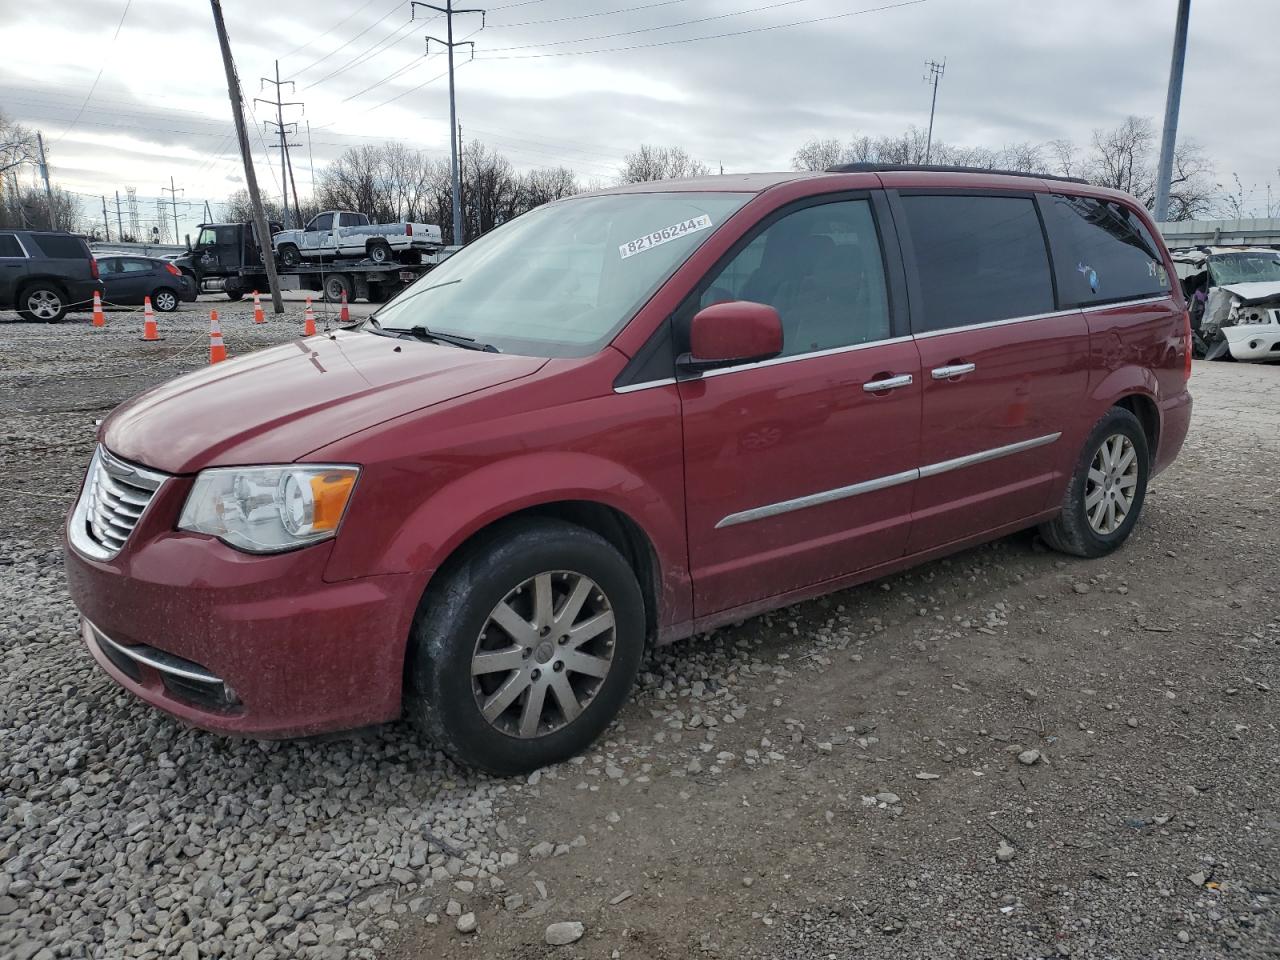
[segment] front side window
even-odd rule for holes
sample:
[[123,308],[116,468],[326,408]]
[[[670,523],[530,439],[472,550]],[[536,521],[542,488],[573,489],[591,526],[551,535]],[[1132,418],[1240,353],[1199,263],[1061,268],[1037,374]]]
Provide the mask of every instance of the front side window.
[[776,220],[746,245],[705,287],[698,304],[701,308],[722,301],[742,300],[768,304],[778,311],[783,327],[783,356],[791,356],[888,338],[890,325],[883,260],[869,201],[859,199],[805,207]]
[[1171,285],[1159,248],[1131,208],[1117,202],[1090,197],[1051,195],[1046,201],[1046,217],[1054,251],[1063,307],[1080,306],[1169,294]]
[[914,251],[922,303],[912,305],[914,330],[924,332],[1048,313],[1055,309],[1049,260],[1037,211],[1032,198],[1012,196],[908,195],[901,198]]
[[334,215],[331,213],[327,213],[316,216],[306,230],[315,231],[327,231],[332,228]]
[[435,332],[470,338],[505,352],[547,357],[576,357],[592,355],[609,341],[687,258],[735,211],[749,199],[751,194],[715,192],[644,192],[574,198],[539,207],[488,233],[433,269],[375,315],[381,329],[408,331],[420,326]]
[[0,234],[0,257],[16,257],[20,258],[25,256],[23,249],[15,235],[11,234]]
[[215,229],[208,227],[204,227],[200,233],[196,245],[202,247],[214,246],[217,241],[217,235]]

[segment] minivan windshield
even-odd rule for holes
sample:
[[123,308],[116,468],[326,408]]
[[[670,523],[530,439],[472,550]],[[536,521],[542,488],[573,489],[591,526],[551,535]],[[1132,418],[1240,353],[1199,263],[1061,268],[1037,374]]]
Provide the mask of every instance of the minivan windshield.
[[1280,252],[1257,252],[1213,255],[1209,260],[1209,268],[1215,287],[1249,282],[1280,282]]
[[419,329],[488,344],[502,352],[547,357],[584,357],[599,350],[709,235],[753,195],[721,192],[645,192],[570,199],[542,206],[488,233],[435,268],[375,314],[367,324],[391,332]]

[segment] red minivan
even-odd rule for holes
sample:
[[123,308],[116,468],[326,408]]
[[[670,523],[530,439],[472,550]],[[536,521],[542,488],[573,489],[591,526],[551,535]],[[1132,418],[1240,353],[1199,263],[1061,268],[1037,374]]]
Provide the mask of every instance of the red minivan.
[[180,377],[121,406],[104,422],[79,500],[68,517],[66,571],[90,652],[115,680],[148,702],[209,731],[267,737],[303,735],[408,717],[458,761],[506,774],[565,759],[600,735],[628,696],[645,648],[874,578],[1033,525],[1058,550],[1093,558],[1117,548],[1137,523],[1149,478],[1175,459],[1189,426],[1190,326],[1170,259],[1146,211],[1128,195],[1066,180],[985,172],[858,165],[828,172],[725,176],[619,187],[548,204],[484,235],[362,322]]

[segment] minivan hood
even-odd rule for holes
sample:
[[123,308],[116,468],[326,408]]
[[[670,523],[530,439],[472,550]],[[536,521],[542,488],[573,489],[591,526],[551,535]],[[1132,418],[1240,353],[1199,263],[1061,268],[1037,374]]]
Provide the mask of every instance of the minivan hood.
[[503,355],[345,330],[274,347],[179,377],[138,396],[117,408],[105,421],[98,436],[119,457],[166,472],[191,473],[210,466],[291,462],[321,447],[385,421],[535,373],[548,361],[542,358]]

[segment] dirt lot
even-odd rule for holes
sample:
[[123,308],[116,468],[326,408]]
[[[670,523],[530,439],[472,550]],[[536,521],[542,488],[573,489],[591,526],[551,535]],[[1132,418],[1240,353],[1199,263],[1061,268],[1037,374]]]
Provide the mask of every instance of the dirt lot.
[[[0,477],[14,496],[0,527],[0,957],[446,957],[525,958],[1163,957],[1280,956],[1280,618],[1276,600],[1280,458],[1280,367],[1197,364],[1195,425],[1179,462],[1152,484],[1142,522],[1126,548],[1101,562],[1061,558],[1027,532],[890,579],[779,612],[651,655],[636,697],[596,751],[522,781],[496,781],[453,768],[402,725],[323,742],[264,745],[195,733],[140,705],[100,674],[81,650],[59,570],[58,528],[91,452],[93,422],[134,391],[202,363],[205,303],[162,321],[163,345],[137,343],[133,315],[110,315],[107,331],[91,331],[84,316],[57,327],[0,322]],[[231,354],[298,335],[299,312],[254,328],[247,305],[220,304]],[[548,924],[580,921],[585,934],[569,947],[546,945]]]

